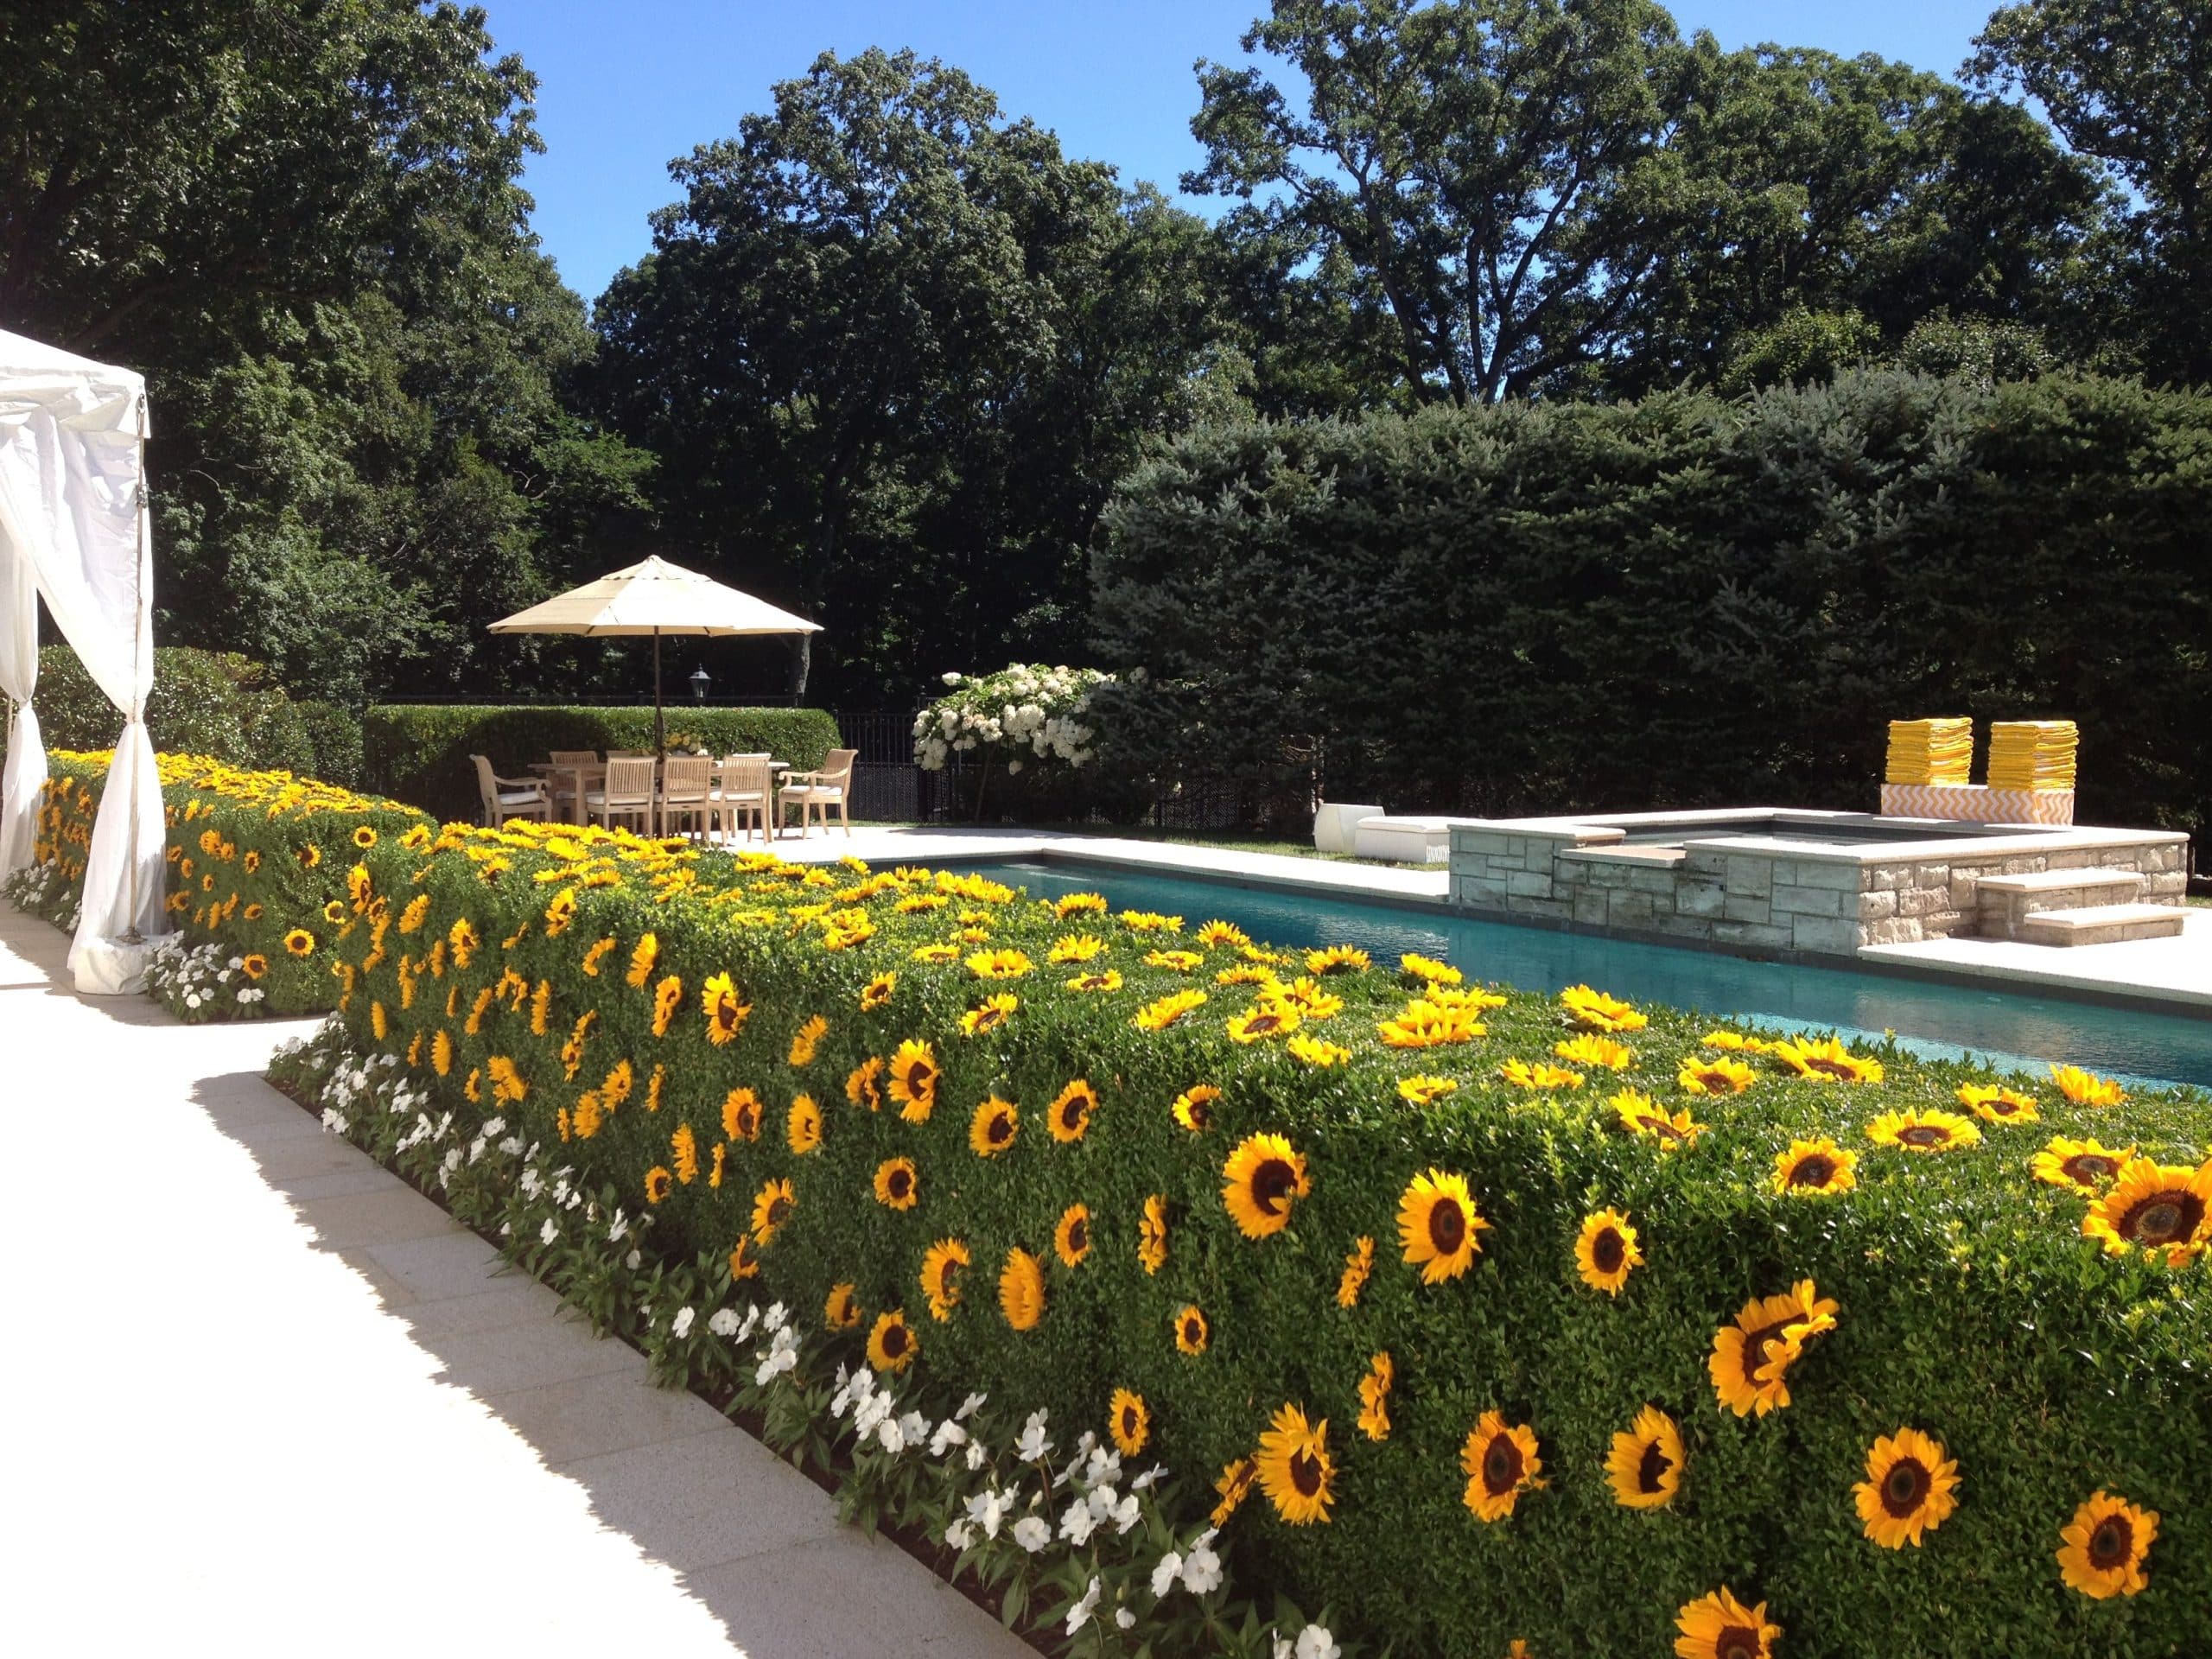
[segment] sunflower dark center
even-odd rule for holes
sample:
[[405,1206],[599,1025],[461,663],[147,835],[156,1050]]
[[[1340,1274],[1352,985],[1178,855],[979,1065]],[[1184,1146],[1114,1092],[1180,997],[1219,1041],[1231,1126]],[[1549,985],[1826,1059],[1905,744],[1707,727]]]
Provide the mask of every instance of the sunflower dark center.
[[1715,1638],[1713,1650],[1715,1659],[1758,1659],[1760,1653],[1759,1632],[1751,1627],[1732,1625],[1724,1627]]
[[887,1356],[895,1358],[905,1351],[907,1343],[907,1335],[903,1326],[894,1325],[887,1330],[882,1339],[882,1347]]
[[1189,1121],[1199,1128],[1206,1128],[1210,1122],[1210,1110],[1203,1101],[1192,1101],[1186,1106],[1186,1112]]
[[909,1188],[911,1178],[904,1169],[893,1171],[888,1179],[887,1186],[893,1198],[904,1198]]
[[1133,1407],[1124,1406],[1121,1419],[1122,1432],[1124,1438],[1134,1438],[1137,1431],[1138,1422],[1135,1410]]
[[1931,1491],[1932,1478],[1926,1466],[1916,1459],[1904,1458],[1893,1465],[1884,1478],[1879,1491],[1884,1508],[1891,1517],[1902,1519],[1910,1516],[1921,1507]]
[[2110,1177],[2117,1171],[2118,1164],[2114,1159],[2099,1154],[2078,1154],[2065,1160],[2060,1167],[2069,1179],[2082,1184],[2093,1184]]
[[1645,1446],[1638,1463],[1637,1478],[1638,1491],[1646,1494],[1655,1494],[1661,1491],[1665,1476],[1673,1465],[1673,1461],[1656,1440]]
[[1203,1340],[1205,1334],[1204,1325],[1196,1318],[1185,1320],[1183,1327],[1183,1338],[1187,1345],[1196,1346]]
[[1249,1184],[1250,1193],[1256,1206],[1270,1217],[1284,1213],[1288,1197],[1297,1184],[1296,1170],[1287,1160],[1270,1158],[1262,1161],[1253,1172]]
[[788,1217],[792,1209],[792,1200],[779,1197],[772,1201],[767,1212],[767,1221],[772,1227],[780,1226]]
[[1501,1496],[1511,1491],[1519,1484],[1523,1468],[1523,1459],[1520,1448],[1510,1436],[1501,1433],[1492,1439],[1484,1452],[1482,1462],[1482,1477],[1486,1491],[1494,1496]]
[[1440,1198],[1433,1204],[1427,1217],[1427,1230],[1432,1245],[1440,1255],[1449,1256],[1457,1253],[1463,1246],[1467,1232],[1466,1218],[1461,1207],[1453,1198]]
[[1592,1252],[1593,1262],[1599,1273],[1610,1274],[1620,1270],[1625,1258],[1625,1245],[1620,1235],[1615,1229],[1608,1227],[1599,1232],[1592,1243]]
[[994,1145],[1001,1145],[1011,1137],[1014,1127],[1004,1114],[995,1114],[987,1121],[986,1139]]
[[1087,1219],[1078,1218],[1070,1224],[1067,1233],[1067,1241],[1071,1253],[1079,1255],[1085,1253],[1089,1248]]
[[1758,1386],[1761,1380],[1757,1374],[1768,1362],[1770,1346],[1777,1340],[1787,1327],[1787,1320],[1759,1327],[1746,1333],[1742,1347],[1741,1362],[1745,1382],[1749,1385]]
[[1910,1126],[1898,1132],[1897,1138],[1900,1144],[1913,1147],[1932,1148],[1948,1144],[1951,1138],[1950,1131],[1940,1126],[1922,1124]]
[[2133,1552],[2133,1524],[2126,1516],[2113,1515],[2107,1517],[2094,1529],[2088,1541],[2088,1554],[2091,1565],[2100,1570],[2110,1570],[2126,1563]]
[[1834,1178],[1836,1172],[1835,1160],[1825,1154],[1815,1154],[1801,1159],[1789,1171],[1789,1184],[1794,1186],[1821,1187],[1827,1185]]
[[1320,1491],[1323,1479],[1321,1464],[1303,1450],[1293,1453],[1288,1461],[1288,1469],[1293,1484],[1303,1497],[1313,1497]]
[[1265,1035],[1273,1034],[1283,1023],[1282,1016],[1274,1014],[1262,1014],[1253,1017],[1247,1024],[1247,1032],[1254,1034]]
[[2165,1189],[2152,1194],[2130,1207],[2121,1217],[2117,1230],[2123,1237],[2145,1244],[2158,1244],[2190,1238],[2205,1217],[2205,1204],[2193,1193],[2174,1189]]
[[1665,1139],[1678,1140],[1682,1139],[1682,1132],[1668,1119],[1648,1114],[1638,1116],[1637,1126],[1645,1132]]

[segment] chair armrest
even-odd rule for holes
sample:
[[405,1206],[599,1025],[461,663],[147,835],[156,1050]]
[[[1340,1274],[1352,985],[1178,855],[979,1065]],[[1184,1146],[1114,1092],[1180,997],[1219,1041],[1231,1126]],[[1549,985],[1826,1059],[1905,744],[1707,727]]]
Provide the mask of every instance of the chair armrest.
[[806,772],[788,772],[783,774],[781,782],[786,785],[795,783],[808,783],[823,781],[830,774],[818,771]]
[[537,777],[524,778],[513,778],[503,777],[494,774],[493,782],[500,786],[532,789],[543,793],[546,780]]

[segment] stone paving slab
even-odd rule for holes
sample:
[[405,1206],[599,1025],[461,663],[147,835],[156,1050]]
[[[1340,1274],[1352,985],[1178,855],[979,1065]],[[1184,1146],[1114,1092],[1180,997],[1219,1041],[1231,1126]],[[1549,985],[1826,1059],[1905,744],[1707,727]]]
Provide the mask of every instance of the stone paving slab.
[[830,1497],[693,1395],[653,1389],[634,1350],[593,1338],[545,1287],[505,1268],[492,1248],[260,1081],[270,1050],[305,1022],[183,1027],[143,998],[79,999],[62,988],[63,937],[0,903],[0,1055],[10,1069],[0,1121],[16,1180],[10,1236],[35,1243],[35,1270],[8,1274],[0,1313],[16,1338],[0,1375],[0,1480],[12,1522],[0,1559],[0,1650],[35,1656],[216,1651],[235,1656],[632,1652],[670,1659],[746,1653],[764,1659],[899,1651],[1015,1659],[1032,1651],[909,1555],[837,1527]]

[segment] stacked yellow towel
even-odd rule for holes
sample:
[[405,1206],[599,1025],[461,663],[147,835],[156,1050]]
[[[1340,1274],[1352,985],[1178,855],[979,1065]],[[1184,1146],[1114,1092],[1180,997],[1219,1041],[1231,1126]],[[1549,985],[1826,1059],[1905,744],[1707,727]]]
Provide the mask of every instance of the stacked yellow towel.
[[1933,718],[1890,722],[1885,781],[1895,785],[1965,785],[1968,782],[1973,749],[1972,721],[1965,718]]
[[2078,734],[2076,725],[2070,721],[1994,722],[1992,726],[1986,781],[1992,789],[2067,791],[2075,788]]

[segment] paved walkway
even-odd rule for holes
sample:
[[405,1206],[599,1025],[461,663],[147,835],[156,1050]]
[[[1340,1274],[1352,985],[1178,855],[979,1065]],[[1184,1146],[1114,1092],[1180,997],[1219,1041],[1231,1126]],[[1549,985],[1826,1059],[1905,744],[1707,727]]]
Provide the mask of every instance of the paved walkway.
[[0,904],[0,1139],[10,1173],[8,1355],[0,1379],[0,1484],[8,1512],[0,1562],[0,1649],[20,1654],[650,1654],[659,1659],[743,1653],[770,1659],[903,1652],[1009,1659],[1031,1652],[904,1552],[836,1526],[830,1497],[693,1395],[652,1388],[639,1356],[565,1318],[553,1293],[501,1268],[492,1249],[259,1080],[270,1050],[300,1022],[183,1027],[143,999],[81,1000],[61,988],[62,936]]

